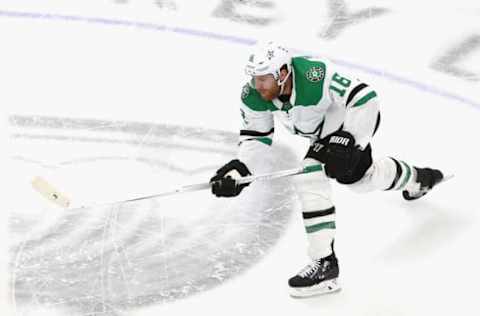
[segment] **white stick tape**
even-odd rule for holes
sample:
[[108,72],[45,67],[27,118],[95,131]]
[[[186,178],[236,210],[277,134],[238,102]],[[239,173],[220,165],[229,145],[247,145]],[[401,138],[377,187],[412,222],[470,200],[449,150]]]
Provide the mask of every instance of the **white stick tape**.
[[34,189],[38,192],[44,197],[49,200],[61,207],[66,208],[70,205],[70,199],[62,193],[60,192],[44,179],[37,176],[32,181],[32,185]]

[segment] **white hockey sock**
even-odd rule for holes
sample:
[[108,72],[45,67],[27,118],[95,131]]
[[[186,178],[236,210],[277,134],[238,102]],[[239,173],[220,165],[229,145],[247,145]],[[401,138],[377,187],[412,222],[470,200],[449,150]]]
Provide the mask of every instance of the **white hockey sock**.
[[416,181],[416,170],[410,165],[403,161],[394,159],[390,157],[391,160],[395,163],[396,167],[396,174],[394,179],[391,185],[387,190],[408,190],[410,191],[418,189],[419,185]]
[[303,212],[302,214],[309,245],[308,253],[312,260],[313,260],[325,257],[332,253],[331,244],[335,236],[336,227],[335,222],[335,207],[334,206],[323,210]]
[[[316,259],[327,256],[331,254],[331,243],[335,234],[335,209],[331,200],[331,189],[329,181],[324,172],[319,172],[300,175],[295,178],[297,186],[297,190],[301,204],[302,214],[308,241],[308,254],[312,259]],[[314,160],[310,158],[306,158],[303,162],[304,166],[318,165],[318,161]]]

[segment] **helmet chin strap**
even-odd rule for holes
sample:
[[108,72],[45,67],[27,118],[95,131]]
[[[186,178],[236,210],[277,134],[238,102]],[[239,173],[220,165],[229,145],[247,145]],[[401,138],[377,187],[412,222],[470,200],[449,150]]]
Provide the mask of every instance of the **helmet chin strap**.
[[277,82],[277,83],[280,87],[280,90],[279,95],[282,95],[284,91],[285,85],[285,84],[291,73],[291,71],[289,71],[284,79],[282,80],[279,79]]
[[280,89],[279,96],[283,94],[285,85],[285,81],[280,85]]

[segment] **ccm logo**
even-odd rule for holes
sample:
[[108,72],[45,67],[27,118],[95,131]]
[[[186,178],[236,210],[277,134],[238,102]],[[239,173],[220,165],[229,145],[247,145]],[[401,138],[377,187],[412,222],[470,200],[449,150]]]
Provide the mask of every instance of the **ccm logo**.
[[348,146],[350,139],[342,137],[336,136],[332,136],[330,140],[330,143],[340,144],[346,146]]

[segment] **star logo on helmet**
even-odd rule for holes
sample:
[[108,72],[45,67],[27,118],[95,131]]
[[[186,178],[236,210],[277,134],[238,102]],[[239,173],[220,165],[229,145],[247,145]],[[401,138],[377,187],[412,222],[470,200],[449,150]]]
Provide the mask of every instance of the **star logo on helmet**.
[[312,67],[305,73],[306,79],[312,82],[318,82],[324,79],[325,75],[325,72],[323,68],[319,67]]
[[274,51],[272,50],[268,50],[267,55],[267,59],[271,60],[274,56]]

